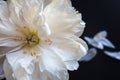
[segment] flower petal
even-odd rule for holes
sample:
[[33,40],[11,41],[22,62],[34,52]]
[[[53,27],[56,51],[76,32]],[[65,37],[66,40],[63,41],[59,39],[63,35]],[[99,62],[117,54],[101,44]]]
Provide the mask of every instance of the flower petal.
[[[0,36],[2,32],[2,34],[11,35],[12,34],[13,35],[17,34],[15,33],[17,32],[13,31],[14,29],[14,25],[10,23],[9,18],[9,13],[8,6],[6,2],[7,1],[0,0]],[[13,34],[13,33],[14,33],[15,34]]]
[[22,44],[22,42],[14,40],[14,39],[7,37],[9,38],[0,38],[0,46],[13,47],[14,47],[18,46]]
[[41,56],[39,61],[41,61],[39,63],[40,71],[46,74],[46,80],[68,80],[68,76],[69,78],[68,73],[66,67],[62,61],[59,57],[60,56],[58,56],[53,52],[55,51],[53,51],[48,47],[44,47],[47,49],[42,49],[42,53],[43,52]]
[[105,54],[109,56],[118,60],[120,60],[120,51],[116,52],[106,51],[104,51]]
[[89,37],[85,37],[85,39],[88,43],[88,44],[92,45],[92,46],[97,48],[100,49],[104,49],[104,45],[99,41],[93,39]]
[[80,38],[78,43],[77,38],[78,37],[74,38],[76,37],[72,38],[74,37],[68,38],[64,38],[61,37],[57,38],[56,39],[54,38],[52,39],[54,43],[53,44],[53,48],[56,52],[56,54],[57,52],[59,56],[60,55],[63,59],[64,61],[71,60],[78,60],[82,57],[87,53],[87,46],[85,42],[82,40]]
[[[52,39],[51,40],[53,41],[51,45],[52,50],[61,58],[63,62],[67,62],[65,64],[67,67],[67,69],[72,70],[76,70],[78,67],[78,63],[76,62],[87,53],[87,48],[88,50],[87,45],[84,41],[79,38],[78,38],[75,36],[70,37],[56,36],[58,37],[55,36],[50,38]],[[75,62],[74,64],[72,63]],[[69,66],[68,64],[69,62]]]
[[5,76],[7,80],[14,80],[12,74],[13,72],[11,67],[7,60],[4,61],[4,66],[3,67]]
[[11,15],[10,13],[10,18],[13,22],[14,23],[17,25],[20,25],[18,26],[22,25],[26,26],[26,23],[30,28],[30,25],[33,25],[33,21],[34,23],[37,18],[38,20],[38,16],[40,19],[41,17],[40,18],[42,10],[43,9],[43,5],[42,0],[28,0],[30,1],[24,0],[16,0],[18,1],[14,0],[9,0],[8,2],[9,8]]
[[99,32],[95,35],[93,39],[97,41],[99,41],[103,38],[107,37],[107,31],[101,31]]
[[79,66],[79,63],[75,60],[76,61],[72,60],[70,61],[65,61],[66,66],[68,70],[73,71],[73,70],[77,70]]
[[0,0],[0,22],[2,19],[2,21],[7,19],[8,17],[8,7],[6,2],[2,0]]
[[[8,62],[12,68],[15,79],[16,78],[22,77],[25,78],[23,77],[28,78],[28,74],[32,74],[34,69],[34,66],[32,62],[34,59],[34,57],[33,57],[28,54],[23,54],[25,53],[21,50],[17,51],[12,50],[14,51],[11,51],[12,53],[9,52],[7,55],[6,54]],[[23,74],[22,74],[17,71],[21,71],[19,70],[23,71]],[[17,80],[19,80],[18,78]]]
[[83,57],[81,57],[83,58],[79,60],[81,61],[89,61],[93,59],[97,54],[97,50],[94,48],[90,48],[88,51],[87,55]]
[[75,10],[72,6],[70,0],[53,0],[52,3],[47,6],[44,11],[45,17],[45,19],[51,30],[51,31],[53,34],[58,33],[67,33],[71,34],[70,33],[74,34],[80,32],[79,36],[80,35],[81,35],[85,26],[85,24],[81,19],[81,14],[80,14],[76,11]]

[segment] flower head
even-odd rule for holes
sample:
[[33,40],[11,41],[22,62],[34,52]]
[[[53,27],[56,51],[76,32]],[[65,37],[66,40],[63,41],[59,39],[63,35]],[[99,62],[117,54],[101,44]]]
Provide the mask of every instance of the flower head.
[[79,66],[78,61],[78,60],[86,54],[87,50],[87,46],[85,42],[76,35],[80,36],[84,30],[85,24],[81,19],[81,14],[76,11],[75,10],[72,6],[70,0],[8,0],[7,2],[0,0],[0,36],[1,34],[0,41],[0,46],[12,47],[13,49],[10,51],[6,53],[6,59],[3,66],[4,70],[5,76],[8,80],[57,80],[68,80],[69,76],[67,70],[77,70],[78,66]]

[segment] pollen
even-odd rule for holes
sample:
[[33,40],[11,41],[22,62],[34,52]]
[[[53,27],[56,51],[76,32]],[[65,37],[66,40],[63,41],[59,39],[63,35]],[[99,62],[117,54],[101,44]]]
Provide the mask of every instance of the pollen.
[[52,44],[51,38],[50,40],[49,38],[44,41],[47,42],[49,45]]
[[25,44],[28,45],[26,46],[31,48],[36,46],[40,43],[40,39],[36,33],[29,33],[25,38]]

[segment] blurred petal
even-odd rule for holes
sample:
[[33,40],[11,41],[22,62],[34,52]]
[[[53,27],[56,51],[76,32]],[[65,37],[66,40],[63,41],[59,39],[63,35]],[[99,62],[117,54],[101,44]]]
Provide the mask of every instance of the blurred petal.
[[107,37],[107,31],[101,31],[99,32],[95,35],[93,39],[97,41],[101,40],[103,38]]
[[116,48],[115,47],[112,42],[105,38],[104,37],[101,41],[101,43],[105,46],[112,48]]
[[97,50],[94,48],[90,48],[88,51],[87,55],[80,59],[80,61],[89,61],[93,59],[96,55],[97,54]]
[[120,52],[116,52],[104,51],[105,54],[113,58],[120,60]]
[[89,44],[96,48],[100,49],[104,49],[104,48],[103,44],[99,41],[97,41],[91,38],[87,37],[85,37],[85,39],[88,43]]

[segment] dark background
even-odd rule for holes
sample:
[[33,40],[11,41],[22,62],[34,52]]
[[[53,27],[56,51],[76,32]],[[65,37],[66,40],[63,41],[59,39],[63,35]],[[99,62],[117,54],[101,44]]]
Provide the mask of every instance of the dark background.
[[[85,31],[83,35],[83,36],[87,36],[91,37],[93,36],[98,32],[103,30],[107,30],[108,34],[108,36],[107,38],[113,42],[116,47],[116,49],[105,48],[105,50],[115,51],[119,51],[120,49],[120,0],[72,0],[73,6],[81,13],[83,18],[82,19],[86,22],[86,26]],[[88,62],[80,62],[80,66],[78,70],[76,71],[70,72],[70,80],[120,80],[120,61],[117,60],[109,57],[104,54],[103,51],[99,50],[98,49],[98,53],[96,57],[92,60]]]
[[[108,34],[108,39],[112,41],[115,44],[116,48],[117,49],[113,49],[105,48],[105,49],[113,51],[119,51],[120,49],[120,30],[120,0],[72,0],[73,5],[81,14],[82,12],[83,19],[86,23],[86,28],[84,33],[83,36],[92,36],[96,34],[98,32],[102,30],[107,30]],[[98,50],[98,53],[96,57],[92,60],[88,62],[80,62],[80,66],[78,70],[77,71],[69,72],[70,74],[70,80],[104,80],[120,80],[120,61],[114,59],[107,56],[102,52],[104,51]]]

